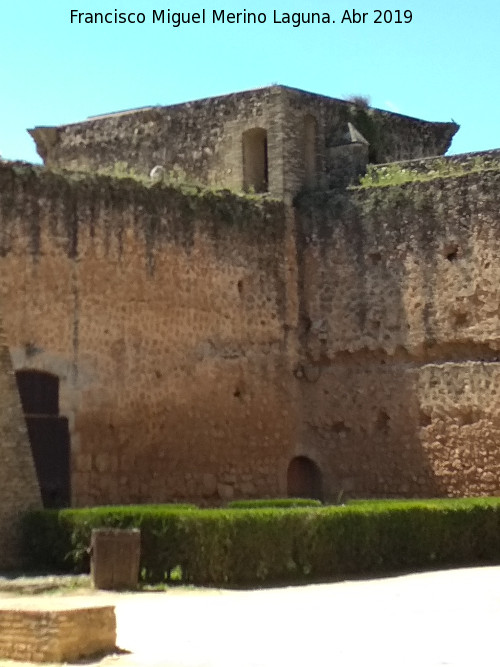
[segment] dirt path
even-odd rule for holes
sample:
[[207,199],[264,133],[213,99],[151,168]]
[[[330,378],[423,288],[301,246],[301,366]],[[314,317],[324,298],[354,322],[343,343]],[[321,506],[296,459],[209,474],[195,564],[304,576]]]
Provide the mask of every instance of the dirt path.
[[[497,636],[500,625],[500,566],[418,574],[382,579],[252,591],[193,590],[177,589],[164,593],[114,594],[99,592],[75,597],[75,601],[89,598],[117,605],[118,645],[132,653],[109,656],[91,665],[126,667],[328,667],[494,667],[500,665]],[[10,667],[16,663],[2,662]],[[50,598],[44,597],[44,605]]]

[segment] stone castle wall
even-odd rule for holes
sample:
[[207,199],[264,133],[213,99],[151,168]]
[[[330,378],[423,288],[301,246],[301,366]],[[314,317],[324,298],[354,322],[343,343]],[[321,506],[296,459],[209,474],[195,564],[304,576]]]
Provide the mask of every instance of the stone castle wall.
[[293,400],[290,395],[286,331],[289,292],[285,236],[287,221],[282,204],[221,195],[187,196],[168,188],[146,188],[131,181],[56,176],[44,170],[18,166],[0,167],[0,291],[5,303],[5,329],[16,367],[45,370],[60,377],[60,413],[70,420],[73,505],[193,498],[210,503],[240,495],[283,494],[294,427]]
[[500,371],[499,284],[498,265],[495,259],[500,252],[500,171],[494,170],[394,187],[372,187],[350,195],[333,193],[302,207],[300,218],[301,290],[300,315],[303,358],[299,370],[304,418],[301,437],[308,455],[318,461],[333,489],[359,495],[452,495],[497,494],[500,490],[500,415],[497,384]]
[[145,187],[133,181],[59,174],[17,165],[0,166],[0,293],[4,301],[5,328],[15,367],[46,370],[60,377],[60,413],[70,419],[73,504],[190,500],[213,504],[232,497],[285,495],[287,468],[294,456],[307,456],[320,466],[326,499],[334,499],[341,490],[356,496],[409,495],[425,496],[498,493],[500,422],[496,386],[500,371],[499,278],[495,259],[500,251],[500,171],[493,170],[390,187],[377,187],[303,197],[296,209],[265,199],[210,193],[184,194],[164,186]]

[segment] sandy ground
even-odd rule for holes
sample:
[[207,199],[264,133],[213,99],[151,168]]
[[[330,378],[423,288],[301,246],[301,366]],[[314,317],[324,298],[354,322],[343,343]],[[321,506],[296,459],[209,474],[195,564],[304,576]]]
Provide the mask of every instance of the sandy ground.
[[[98,662],[84,663],[103,667],[148,666],[177,667],[438,667],[500,667],[500,567],[486,567],[407,575],[382,579],[249,591],[192,590],[180,589],[159,593],[118,594],[98,592],[86,595],[72,594],[74,602],[93,600],[116,605],[118,645],[131,653],[108,656]],[[57,604],[56,596],[31,596],[32,604]],[[2,667],[22,664],[0,660]],[[15,605],[15,597],[2,597],[2,606],[10,599]]]

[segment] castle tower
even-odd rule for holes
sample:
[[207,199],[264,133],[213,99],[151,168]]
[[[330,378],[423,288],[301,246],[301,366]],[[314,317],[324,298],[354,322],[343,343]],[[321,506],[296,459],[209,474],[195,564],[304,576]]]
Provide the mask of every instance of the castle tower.
[[118,167],[120,171],[149,176],[155,167],[161,167],[171,179],[200,184],[214,188],[269,195],[275,198],[290,200],[304,189],[324,189],[342,187],[365,171],[366,163],[381,163],[441,155],[446,152],[458,128],[457,124],[430,122],[364,106],[359,103],[322,96],[279,85],[169,106],[147,107],[93,117],[82,122],[56,127],[37,127],[29,131],[46,166],[60,169],[113,172]]

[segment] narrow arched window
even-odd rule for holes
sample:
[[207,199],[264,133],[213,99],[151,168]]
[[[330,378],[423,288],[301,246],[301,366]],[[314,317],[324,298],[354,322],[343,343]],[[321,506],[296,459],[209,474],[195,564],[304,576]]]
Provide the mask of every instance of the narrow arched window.
[[304,184],[309,187],[312,187],[316,185],[317,175],[317,164],[316,160],[317,152],[316,146],[317,124],[316,120],[313,116],[308,114],[304,118],[303,150],[304,170]]
[[260,128],[253,128],[243,133],[242,139],[243,157],[243,187],[245,191],[250,192],[262,193],[268,191],[268,157],[267,130]]

